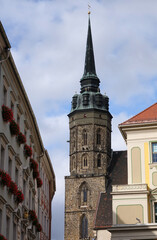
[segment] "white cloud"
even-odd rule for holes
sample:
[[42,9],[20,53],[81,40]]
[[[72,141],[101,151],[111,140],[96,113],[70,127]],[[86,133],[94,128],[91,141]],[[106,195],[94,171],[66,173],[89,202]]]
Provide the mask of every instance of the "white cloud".
[[[69,0],[42,0],[38,1],[28,0],[1,0],[0,14],[2,22],[12,46],[12,53],[26,90],[38,121],[44,144],[48,149],[55,170],[57,183],[57,190],[54,202],[55,209],[59,206],[59,214],[56,209],[54,217],[58,225],[61,221],[61,230],[54,229],[54,235],[57,240],[63,239],[63,213],[64,189],[64,175],[68,175],[68,153],[69,147],[67,141],[69,137],[68,122],[67,114],[69,113],[71,99],[76,90],[79,93],[80,87],[79,81],[83,73],[87,27],[87,9],[88,1],[81,0],[77,1]],[[113,123],[112,146],[114,150],[121,150],[126,148],[125,143],[118,129],[117,125],[130,117],[132,113],[129,106],[137,110],[139,102],[143,104],[143,109],[149,103],[156,101],[157,77],[157,70],[156,66],[157,60],[157,33],[156,29],[157,21],[157,0],[133,0],[129,1],[123,0],[101,0],[97,1],[91,0],[92,12],[91,17],[91,21],[97,73],[100,78],[101,84],[101,92],[106,92],[111,101],[111,113],[113,113]]]

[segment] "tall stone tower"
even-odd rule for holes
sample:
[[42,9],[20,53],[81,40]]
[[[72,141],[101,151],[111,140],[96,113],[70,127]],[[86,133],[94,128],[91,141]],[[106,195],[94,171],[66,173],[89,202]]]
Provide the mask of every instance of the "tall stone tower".
[[99,195],[100,192],[105,192],[105,180],[106,170],[111,158],[111,121],[112,117],[109,111],[108,102],[109,100],[107,96],[100,93],[99,85],[100,81],[96,73],[92,40],[90,20],[90,14],[89,16],[88,29],[86,51],[84,73],[80,82],[81,84],[81,89],[80,94],[75,94],[72,99],[72,103],[71,112],[69,113],[70,139],[70,176],[65,176],[65,240],[93,239],[93,226],[95,213]]

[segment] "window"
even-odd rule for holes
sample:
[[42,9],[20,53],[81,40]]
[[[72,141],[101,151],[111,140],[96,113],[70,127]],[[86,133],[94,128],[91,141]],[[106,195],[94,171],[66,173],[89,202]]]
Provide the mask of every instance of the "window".
[[16,236],[17,234],[16,235],[17,229],[17,227],[15,223],[13,223],[13,240],[17,240]]
[[87,131],[85,130],[83,130],[83,145],[87,145]]
[[18,186],[18,168],[16,166],[15,171],[15,181]]
[[[26,195],[26,182],[24,178],[23,180],[23,193],[25,197]],[[26,205],[26,200],[25,199],[27,198],[24,198],[24,202]]]
[[20,127],[20,117],[17,113],[17,123]]
[[2,210],[0,208],[0,234],[2,231]]
[[10,219],[7,215],[6,224],[6,238],[9,239],[10,225]]
[[32,198],[31,197],[31,191],[29,189],[29,208],[30,210],[32,206],[31,205]]
[[85,215],[83,215],[81,225],[81,238],[88,238],[88,221]]
[[6,105],[7,105],[7,91],[5,87],[3,87],[3,104]]
[[11,108],[14,113],[14,104],[11,100]]
[[101,156],[102,155],[98,154],[97,159],[97,167],[101,167]]
[[8,168],[8,172],[10,176],[11,178],[12,176],[12,161],[10,157],[9,156]]
[[83,202],[87,202],[87,191],[86,186],[83,190]]
[[87,158],[88,157],[84,156],[83,163],[84,167],[87,167]]
[[153,143],[152,144],[152,160],[153,164],[155,162],[157,162],[157,143],[155,142]]
[[97,145],[100,145],[101,143],[101,138],[100,129],[97,130],[96,141]]
[[157,223],[157,203],[154,204],[155,217],[155,223]]
[[0,163],[0,169],[4,169],[4,160],[5,154],[5,150],[1,144],[1,150]]

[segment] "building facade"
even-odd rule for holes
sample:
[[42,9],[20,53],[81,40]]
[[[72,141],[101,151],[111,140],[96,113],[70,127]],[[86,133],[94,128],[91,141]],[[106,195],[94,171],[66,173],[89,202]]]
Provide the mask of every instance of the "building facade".
[[51,240],[51,204],[55,191],[55,176],[51,162],[47,152],[44,147],[33,111],[19,75],[10,51],[11,47],[3,27],[0,22],[0,112],[1,110],[0,117],[0,234],[4,236],[7,240],[25,240],[40,239]]
[[[126,239],[126,233],[129,237],[127,239],[137,239],[137,237],[141,239],[157,239],[157,130],[157,102],[151,106],[135,116],[130,119],[119,125],[120,130],[126,142],[127,146],[127,151],[128,181],[128,185],[113,185],[112,192],[113,200],[113,205],[112,209],[113,213],[113,223],[114,225],[111,229],[112,235],[112,239]],[[118,228],[117,224],[122,226]]]
[[111,121],[112,117],[109,111],[108,98],[107,96],[100,93],[99,85],[100,81],[96,74],[92,39],[90,21],[89,17],[86,51],[84,73],[80,82],[81,84],[81,89],[80,94],[75,94],[72,99],[72,104],[71,111],[69,114],[70,142],[70,176],[65,176],[65,240],[94,239],[93,223],[97,206],[97,202],[100,192],[105,192],[105,182],[106,171],[111,159]]

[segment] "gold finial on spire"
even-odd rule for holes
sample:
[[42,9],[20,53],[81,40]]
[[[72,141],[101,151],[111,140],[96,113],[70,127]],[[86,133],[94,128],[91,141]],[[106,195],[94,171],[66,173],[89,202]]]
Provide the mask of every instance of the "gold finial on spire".
[[91,7],[88,3],[88,11],[89,9],[88,13],[90,16],[91,10],[90,12]]

